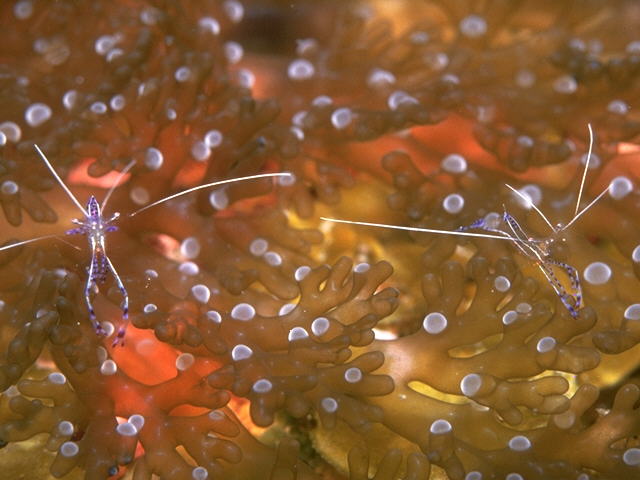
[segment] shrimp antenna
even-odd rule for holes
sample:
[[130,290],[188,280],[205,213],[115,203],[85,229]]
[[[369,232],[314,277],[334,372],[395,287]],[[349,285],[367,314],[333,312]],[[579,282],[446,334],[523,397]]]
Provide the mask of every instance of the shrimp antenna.
[[577,218],[584,186],[585,183],[590,161],[592,154],[594,139],[593,131],[590,123],[588,123],[588,127],[590,140],[589,143],[589,147],[586,160],[579,191],[574,214],[574,219],[569,223],[572,223]]
[[610,185],[608,185],[602,192],[583,209],[566,225],[561,230],[565,230],[577,220],[588,210],[593,206],[609,191]]
[[128,163],[125,167],[119,174],[110,188],[104,198],[101,206],[101,210],[104,211],[107,203],[111,196],[115,190],[119,185],[119,183],[123,177],[127,174],[136,163],[137,161],[133,160]]
[[38,146],[39,145],[33,144],[36,150],[54,177],[65,191],[69,197],[76,205],[86,217],[89,217],[89,213],[85,209],[60,177],[42,151]]
[[463,231],[452,231],[432,229],[394,225],[364,222],[346,220],[324,217],[319,217],[323,220],[335,223],[339,223],[373,227],[409,231],[439,234],[460,236],[475,237],[498,239],[514,242],[522,242],[522,241],[505,233],[504,236],[469,232]]
[[225,184],[234,183],[249,180],[272,177],[291,177],[294,175],[286,171],[281,173],[271,173],[255,175],[224,180],[205,184],[194,187],[177,193],[161,199],[143,207],[129,214],[130,218],[143,211],[155,206],[183,195],[191,193],[195,191]]
[[504,184],[517,195],[524,201],[534,209],[548,225],[555,234],[557,231],[556,229],[540,209],[534,204],[532,199],[526,196],[521,192],[508,184]]
[[592,153],[592,148],[594,140],[594,137],[591,125],[592,124],[588,124],[588,128],[590,133],[590,143],[587,157],[585,169],[583,175],[575,211],[573,219],[566,225],[561,229],[563,230],[567,228],[571,225],[581,216],[592,207],[609,191],[610,185],[609,185],[593,200],[584,208],[578,212],[579,207],[582,193],[588,169],[590,160]]
[[6,245],[0,247],[0,251],[4,251],[27,244],[46,239],[54,238],[65,243],[78,250],[82,250],[80,248],[73,244],[63,239],[58,235],[53,234],[51,235],[47,235],[26,240]]

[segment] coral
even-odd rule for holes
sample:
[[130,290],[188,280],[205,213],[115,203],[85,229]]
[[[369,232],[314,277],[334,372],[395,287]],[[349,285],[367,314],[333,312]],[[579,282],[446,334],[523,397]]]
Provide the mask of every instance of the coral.
[[[640,333],[640,199],[637,166],[640,120],[634,107],[640,88],[640,8],[631,0],[604,2],[500,0],[332,2],[328,1],[147,0],[75,1],[13,0],[0,4],[4,27],[0,35],[0,201],[3,232],[0,269],[0,479],[22,478],[28,466],[51,478],[380,480],[591,479],[640,478],[640,379],[637,374]],[[122,292],[111,275],[89,288],[102,335],[91,324],[84,291],[90,257],[85,239],[65,236],[78,209],[35,152],[37,143],[82,205],[92,194],[100,200],[112,192],[104,217],[122,212],[106,236],[108,254],[128,291],[130,324],[121,347],[109,339],[125,325]],[[144,209],[157,200],[205,183],[276,171],[292,174],[202,189]],[[328,221],[321,218],[400,226],[396,229]],[[596,132],[590,157],[587,124]]]

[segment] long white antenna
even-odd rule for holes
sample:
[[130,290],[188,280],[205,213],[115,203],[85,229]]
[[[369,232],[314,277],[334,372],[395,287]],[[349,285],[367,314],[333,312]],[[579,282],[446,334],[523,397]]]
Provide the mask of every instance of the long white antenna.
[[272,177],[292,177],[293,174],[286,172],[282,173],[273,173],[261,174],[224,180],[201,185],[185,190],[161,199],[143,207],[129,214],[130,218],[145,210],[180,196],[188,194],[198,190],[204,189],[221,185],[256,179]]
[[520,197],[538,213],[548,225],[554,233],[558,232],[548,219],[538,207],[534,204],[532,199],[525,196],[521,192],[510,185],[505,183],[506,188],[507,187]]
[[0,251],[4,251],[20,246],[38,241],[50,238],[55,238],[69,245],[78,250],[83,250],[78,247],[67,241],[59,237],[59,235],[51,234],[52,235],[47,235],[26,240],[3,246],[0,247]]
[[610,185],[609,185],[593,200],[572,219],[567,225],[563,226],[562,230],[565,230],[577,220],[588,210],[593,206],[609,191]]
[[583,174],[579,191],[574,214],[574,217],[569,224],[573,223],[575,221],[580,205],[582,195],[591,157],[594,140],[593,130],[590,123],[588,123],[588,127],[590,139],[588,151]]
[[132,167],[136,164],[136,160],[131,160],[119,174],[108,191],[103,200],[101,207],[101,211],[105,212],[104,211],[107,203],[114,191],[119,185],[120,180],[125,176]]
[[41,150],[38,145],[34,144],[35,149],[41,157],[47,167],[55,178],[71,199],[82,212],[86,216],[84,217],[89,217],[89,214],[86,210],[80,203],[64,182],[59,176],[49,161]]
[[413,227],[385,224],[362,222],[338,219],[326,217],[319,217],[323,220],[335,223],[339,223],[390,229],[438,234],[487,238],[506,240],[513,242],[523,242],[520,240],[512,237],[505,233],[504,236],[460,231],[452,231],[432,229]]

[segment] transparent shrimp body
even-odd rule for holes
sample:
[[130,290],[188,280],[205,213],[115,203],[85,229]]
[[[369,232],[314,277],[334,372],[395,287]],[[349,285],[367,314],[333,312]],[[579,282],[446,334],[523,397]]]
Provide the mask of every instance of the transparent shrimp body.
[[106,253],[106,234],[117,230],[117,226],[111,224],[121,216],[117,211],[108,219],[102,218],[102,208],[93,195],[88,200],[86,208],[87,215],[84,220],[75,219],[71,222],[79,226],[64,232],[68,235],[86,235],[91,253],[91,260],[88,270],[88,274],[84,292],[85,299],[89,313],[90,320],[93,324],[97,334],[102,335],[106,334],[101,325],[97,320],[91,299],[91,291],[100,283],[104,283],[110,271],[123,297],[122,309],[124,324],[119,327],[114,344],[123,344],[128,319],[129,299],[127,291],[117,271]]
[[[572,317],[577,317],[579,309],[583,306],[582,301],[583,297],[581,284],[578,271],[569,264],[554,259],[551,254],[551,248],[557,236],[565,227],[558,225],[558,230],[554,229],[554,236],[544,239],[539,239],[528,236],[521,227],[514,217],[505,210],[502,217],[502,222],[506,227],[506,231],[498,228],[487,225],[485,219],[481,219],[468,226],[459,228],[458,231],[462,232],[472,229],[479,229],[501,235],[506,239],[511,240],[514,246],[520,251],[522,255],[534,261],[552,287],[559,298]],[[562,270],[567,275],[570,285],[570,292],[555,274],[555,268]]]

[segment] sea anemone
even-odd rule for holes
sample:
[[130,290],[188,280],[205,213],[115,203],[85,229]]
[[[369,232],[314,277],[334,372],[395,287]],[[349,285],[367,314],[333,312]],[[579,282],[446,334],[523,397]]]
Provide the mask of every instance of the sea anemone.
[[[0,4],[4,27],[0,35],[0,202],[4,241],[0,259],[0,479],[32,478],[233,479],[519,480],[640,478],[640,382],[636,373],[640,333],[639,119],[634,106],[640,92],[640,6],[634,1],[353,1],[117,0],[92,2],[20,0]],[[112,193],[104,218],[121,211],[104,249],[87,247],[85,237],[65,235],[90,195],[100,199]],[[203,188],[144,209],[153,202],[200,185],[264,173],[289,174]],[[33,147],[37,144],[70,192],[52,174]],[[98,336],[86,298],[95,308]]]

